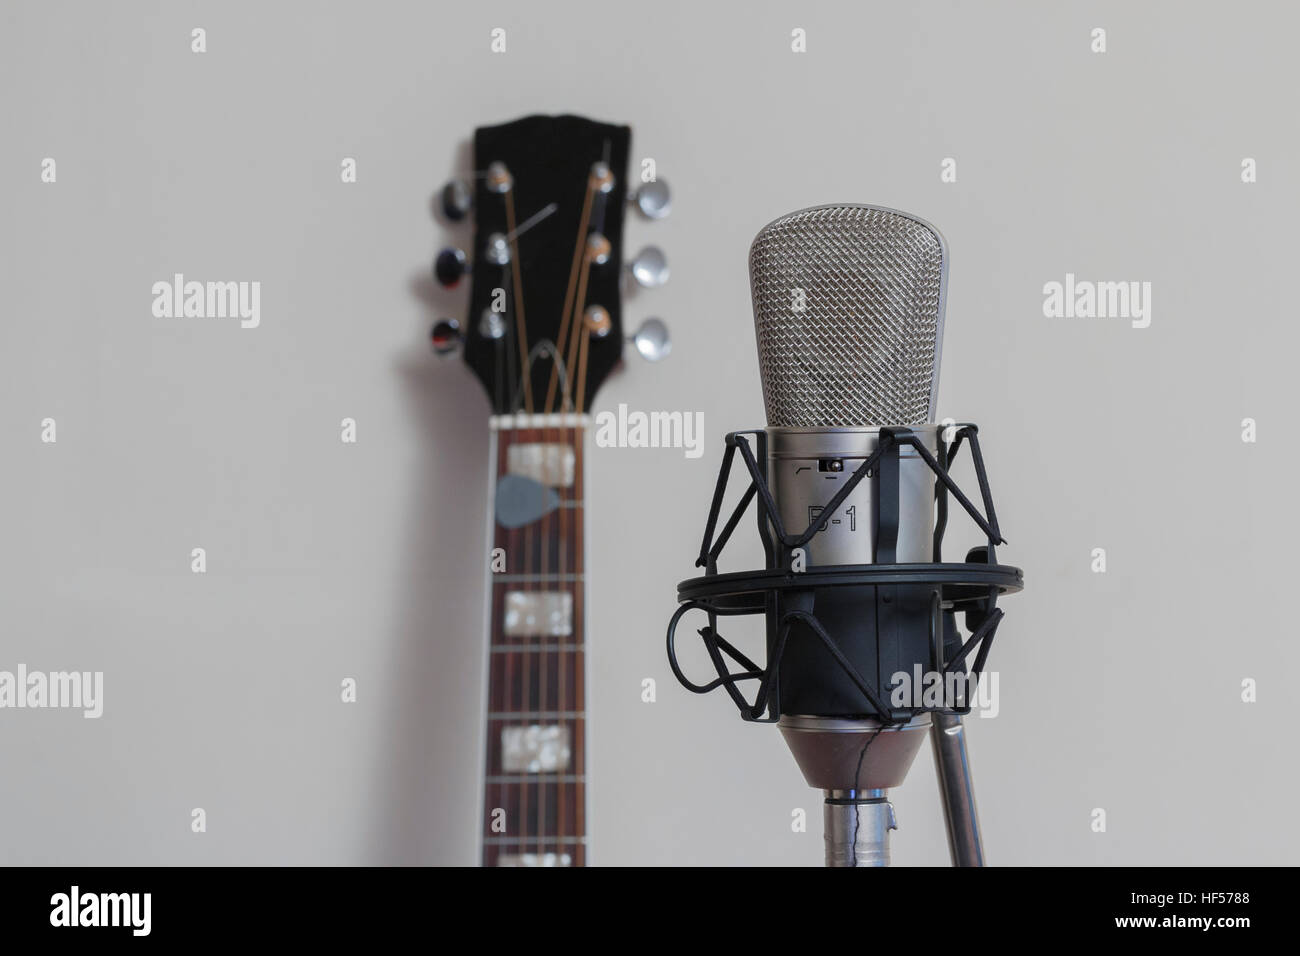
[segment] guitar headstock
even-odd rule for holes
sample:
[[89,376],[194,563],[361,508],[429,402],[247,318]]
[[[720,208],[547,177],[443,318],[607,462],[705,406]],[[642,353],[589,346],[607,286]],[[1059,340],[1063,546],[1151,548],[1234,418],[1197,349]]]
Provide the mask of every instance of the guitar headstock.
[[[472,219],[473,234],[468,253],[456,247],[443,250],[435,260],[434,277],[447,288],[469,276],[468,306],[462,320],[442,319],[433,327],[434,350],[447,355],[459,349],[487,392],[494,414],[588,411],[599,387],[621,360],[624,346],[622,291],[631,282],[644,286],[660,285],[667,277],[667,263],[657,247],[645,247],[628,267],[624,265],[623,226],[630,199],[650,218],[660,218],[668,212],[668,193],[663,182],[642,183],[633,195],[628,188],[630,128],[570,116],[536,116],[475,130],[472,172],[445,185],[440,200],[445,219],[456,222]],[[637,333],[636,348],[652,360],[668,353],[667,331],[660,319],[648,319]]]

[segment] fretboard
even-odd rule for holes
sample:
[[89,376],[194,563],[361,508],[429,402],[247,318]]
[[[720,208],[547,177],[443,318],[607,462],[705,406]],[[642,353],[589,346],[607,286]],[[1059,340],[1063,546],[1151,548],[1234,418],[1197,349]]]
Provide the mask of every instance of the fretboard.
[[519,416],[493,418],[493,478],[489,568],[490,603],[484,803],[481,825],[483,865],[584,865],[586,858],[585,781],[585,621],[583,489],[583,420],[572,416]]

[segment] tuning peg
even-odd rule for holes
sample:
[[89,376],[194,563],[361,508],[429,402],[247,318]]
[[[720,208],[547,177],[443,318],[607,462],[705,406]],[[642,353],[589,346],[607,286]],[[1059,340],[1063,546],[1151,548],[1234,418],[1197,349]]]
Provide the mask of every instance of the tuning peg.
[[629,197],[637,206],[643,215],[651,219],[661,219],[667,217],[671,210],[671,197],[667,182],[657,179],[653,181],[642,183],[638,189]]
[[498,341],[504,338],[507,330],[506,318],[503,313],[487,308],[481,314],[477,329],[479,335],[488,340]]
[[463,343],[463,333],[457,320],[449,317],[436,321],[431,332],[431,342],[433,350],[439,357],[446,357],[458,351]]
[[455,287],[468,268],[468,260],[463,250],[455,247],[450,247],[441,251],[435,259],[433,267],[433,275],[437,282],[445,288]]
[[643,321],[631,338],[641,356],[648,361],[656,362],[666,357],[671,352],[671,340],[667,326],[661,319],[652,317]]
[[473,205],[473,193],[468,183],[464,179],[454,178],[446,183],[440,194],[440,208],[445,218],[452,222],[461,222],[471,210]]
[[669,268],[663,251],[658,246],[646,246],[639,251],[629,264],[629,269],[635,281],[644,288],[652,288],[664,285],[669,277]]
[[490,264],[503,266],[509,264],[511,256],[510,242],[506,235],[498,233],[491,233],[485,241],[484,256]]

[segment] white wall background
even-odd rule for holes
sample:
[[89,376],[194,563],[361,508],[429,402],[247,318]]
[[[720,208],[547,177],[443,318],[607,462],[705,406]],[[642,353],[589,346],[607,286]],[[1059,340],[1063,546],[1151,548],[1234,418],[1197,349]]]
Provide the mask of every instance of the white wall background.
[[[534,112],[575,112],[634,125],[633,157],[652,156],[676,192],[672,219],[629,224],[628,243],[659,242],[672,260],[672,283],[628,302],[629,324],[653,312],[672,323],[675,351],[660,367],[635,362],[598,395],[597,406],[704,411],[708,452],[691,462],[678,451],[589,449],[592,861],[605,864],[820,864],[819,806],[772,727],[743,725],[723,698],[693,698],[671,680],[661,643],[679,579],[689,576],[725,431],[762,422],[744,258],[753,233],[774,216],[822,201],[864,201],[915,211],[946,232],[952,260],[940,414],[980,421],[1011,562],[1027,570],[990,661],[1000,674],[1001,714],[970,723],[970,748],[992,864],[1285,863],[1298,857],[1289,684],[1300,658],[1285,611],[1297,525],[1289,494],[1298,456],[1286,423],[1294,402],[1296,214],[1295,15],[1279,4],[1105,3],[331,4],[16,2],[0,12],[4,320],[1,326],[0,668],[104,670],[105,714],[0,709],[0,860],[9,863],[471,863],[476,860],[487,406],[466,370],[427,354],[427,325],[460,304],[425,281],[431,255],[453,236],[432,220],[429,203],[474,127]],[[150,286],[172,275],[262,282],[262,326],[152,318]],[[1042,317],[1042,286],[1067,274],[1153,283],[1152,325]],[[896,863],[944,864],[947,853],[929,754],[923,753],[897,800]],[[489,29],[508,29],[508,54],[489,54]],[[358,159],[359,183],[339,183],[342,157]],[[209,573],[189,572],[191,548],[207,548]],[[338,702],[345,676],[360,682],[357,705]],[[810,832],[791,833],[793,807],[810,810]],[[358,420],[358,444],[339,442],[342,417]],[[208,53],[190,53],[191,28],[207,29]],[[1242,158],[1258,159],[1259,182],[1240,182]],[[658,703],[640,702],[642,678],[658,679]],[[808,53],[790,53],[791,28],[807,30]],[[1109,572],[1090,572],[1092,548],[1107,548]],[[940,183],[939,163],[956,157],[958,182]],[[42,158],[57,159],[58,183],[40,182]],[[1242,443],[1240,421],[1258,419],[1259,442]],[[57,419],[58,444],[40,442],[43,418]],[[1108,30],[1108,52],[1090,52],[1092,28]],[[1258,703],[1241,703],[1242,679],[1259,681]],[[208,833],[189,831],[193,807],[207,810]],[[1094,807],[1108,811],[1107,833],[1090,830]]]

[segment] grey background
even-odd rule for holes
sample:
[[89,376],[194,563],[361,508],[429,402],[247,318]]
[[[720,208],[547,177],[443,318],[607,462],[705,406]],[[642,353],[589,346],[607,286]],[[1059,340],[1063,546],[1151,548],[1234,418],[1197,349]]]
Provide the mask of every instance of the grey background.
[[[773,728],[742,724],[724,699],[688,696],[670,677],[661,643],[677,580],[689,574],[725,430],[762,423],[744,255],[755,230],[780,213],[826,201],[868,201],[919,213],[945,231],[952,257],[940,413],[981,423],[1011,561],[1026,567],[1027,590],[1012,601],[990,665],[1000,673],[1001,715],[970,722],[971,754],[992,864],[1285,863],[1298,857],[1289,679],[1300,661],[1283,609],[1297,524],[1287,495],[1298,457],[1284,418],[1293,404],[1295,214],[1294,17],[1276,4],[511,4],[12,3],[0,12],[4,302],[0,365],[4,492],[0,499],[0,668],[104,670],[106,713],[0,710],[0,860],[11,863],[472,863],[476,859],[487,402],[460,364],[434,363],[424,338],[431,319],[461,306],[424,280],[432,253],[456,236],[432,220],[429,203],[474,127],[534,112],[575,112],[634,125],[633,157],[653,156],[676,192],[671,220],[629,223],[628,244],[661,243],[673,264],[669,286],[628,300],[628,322],[662,314],[676,336],[672,358],[657,367],[634,361],[599,393],[596,407],[704,411],[709,440],[699,461],[669,450],[589,449],[591,860],[604,864],[819,864],[819,807]],[[193,279],[261,280],[263,323],[152,318],[150,285],[180,270]],[[1065,276],[1153,282],[1153,324],[1042,317],[1042,285]],[[924,752],[897,798],[896,863],[943,864],[947,857],[930,756]],[[489,54],[489,29],[508,29],[508,54]],[[339,183],[342,157],[358,159],[359,183]],[[190,573],[190,548],[207,548],[208,574]],[[1258,159],[1259,183],[1239,182],[1242,157]],[[340,680],[358,680],[359,703],[339,703]],[[358,444],[339,442],[341,418],[358,420]],[[192,27],[208,29],[208,53],[189,52]],[[1094,26],[1108,29],[1109,53],[1089,52]],[[808,30],[808,53],[789,52],[791,28]],[[1109,573],[1090,572],[1092,548],[1108,549]],[[1259,420],[1258,444],[1239,440],[1244,416]],[[1259,680],[1259,703],[1239,701],[1244,677]],[[58,444],[38,440],[45,416],[58,419]],[[58,184],[39,182],[45,156],[58,160]],[[208,833],[190,833],[191,808],[207,810]],[[794,807],[810,811],[808,833],[790,832]],[[958,183],[939,182],[945,156],[958,159]],[[642,678],[658,680],[658,702],[640,702]],[[1089,829],[1093,807],[1108,811],[1107,833]]]

